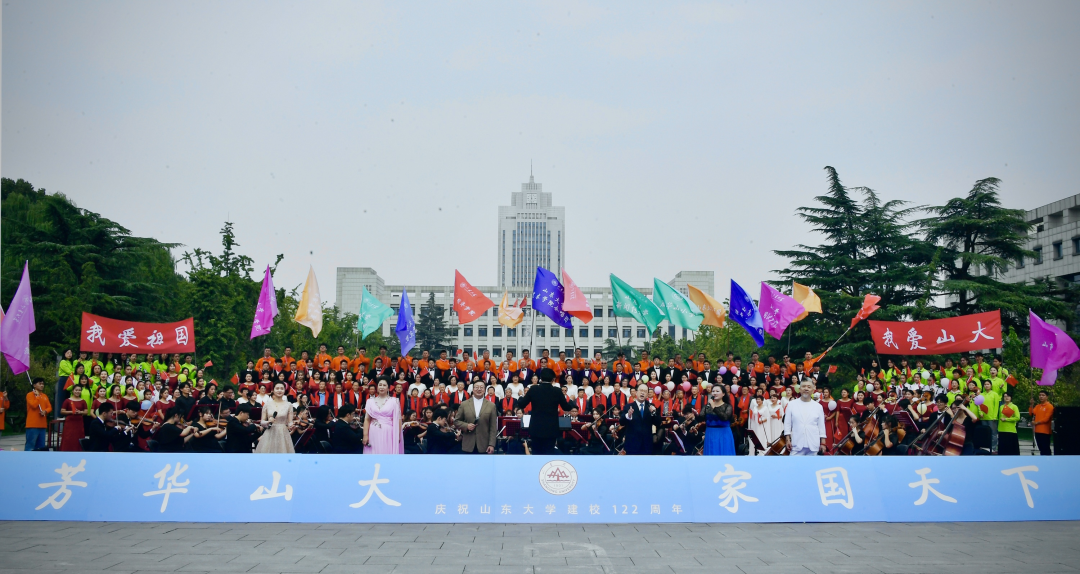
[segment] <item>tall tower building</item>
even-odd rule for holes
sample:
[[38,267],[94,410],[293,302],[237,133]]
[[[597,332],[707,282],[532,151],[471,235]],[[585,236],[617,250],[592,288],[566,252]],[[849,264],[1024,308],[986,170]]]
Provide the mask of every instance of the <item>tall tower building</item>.
[[544,267],[559,276],[565,263],[565,207],[552,206],[551,193],[542,192],[542,184],[536,183],[531,172],[529,182],[522,184],[521,191],[511,194],[511,206],[499,206],[498,247],[498,266],[497,283],[500,288],[532,288],[537,267]]

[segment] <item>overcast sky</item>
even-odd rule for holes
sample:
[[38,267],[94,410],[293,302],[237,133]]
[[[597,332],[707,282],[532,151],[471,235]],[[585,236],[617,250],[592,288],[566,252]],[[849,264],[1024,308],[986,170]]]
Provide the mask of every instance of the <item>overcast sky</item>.
[[771,251],[817,240],[793,212],[827,190],[823,166],[834,165],[847,185],[874,187],[882,196],[926,204],[965,194],[980,177],[999,176],[1006,206],[1027,209],[1075,194],[1080,176],[1080,2],[852,2],[848,3],[506,2],[475,3],[57,2],[4,0],[1,175],[67,194],[80,206],[114,219],[138,235],[218,251],[223,221],[234,221],[242,250],[261,267],[283,252],[277,287],[298,286],[313,263],[325,302],[334,302],[336,266],[372,266],[388,283],[451,284],[455,267],[475,284],[495,285],[497,210],[528,179],[529,168],[567,214],[567,270],[580,286],[603,286],[611,272],[640,287],[682,270],[714,270],[720,298],[733,277],[751,292],[785,263]]

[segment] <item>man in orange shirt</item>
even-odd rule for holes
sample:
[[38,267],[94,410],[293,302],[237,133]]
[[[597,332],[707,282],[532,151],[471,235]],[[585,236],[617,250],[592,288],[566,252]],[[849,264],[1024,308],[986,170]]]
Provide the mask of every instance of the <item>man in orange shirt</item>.
[[332,357],[328,354],[327,349],[328,349],[326,344],[319,344],[319,353],[315,357],[314,364],[318,367],[322,367],[325,361],[331,361]]
[[499,365],[500,377],[502,376],[503,372],[506,372],[506,381],[508,382],[513,376],[518,374],[519,368],[519,363],[514,360],[514,355],[513,351],[507,351],[505,360]]
[[625,374],[630,374],[633,370],[632,366],[629,362],[625,360],[625,353],[619,352],[617,356],[617,360],[612,365],[613,370],[618,370],[617,366],[621,364],[622,366],[622,372]]
[[333,370],[338,370],[340,367],[342,361],[345,361],[347,365],[351,365],[351,361],[349,357],[345,355],[345,350],[344,346],[337,346],[337,356],[333,357],[331,361],[331,365]]
[[497,366],[495,362],[490,357],[490,352],[485,349],[481,357],[477,362],[476,373],[481,373],[489,370],[493,372],[496,370]]
[[440,354],[439,359],[435,361],[435,370],[434,377],[436,382],[440,382],[447,383],[451,374],[452,365],[447,358],[447,351],[441,351]]
[[430,368],[429,363],[431,362],[430,355],[428,350],[423,350],[418,363],[419,368],[422,370],[427,370]]
[[261,358],[256,361],[255,366],[255,370],[260,373],[263,369],[263,366],[266,365],[272,369],[275,363],[275,359],[272,355],[271,349],[268,347],[264,349],[264,354]]
[[650,360],[648,351],[642,351],[641,356],[642,357],[638,364],[641,372],[646,374],[652,365],[652,363]]
[[32,380],[32,391],[26,395],[27,410],[26,419],[26,437],[24,451],[45,450],[45,441],[48,422],[48,414],[52,412],[52,406],[47,396],[43,391],[45,383],[44,378],[38,377]]
[[282,368],[284,372],[288,372],[292,370],[292,365],[296,363],[296,359],[291,355],[292,351],[291,347],[285,347],[283,358],[281,357]]
[[1041,456],[1051,456],[1050,446],[1051,440],[1051,422],[1053,415],[1054,409],[1053,405],[1049,403],[1047,391],[1041,389],[1038,393],[1038,403],[1036,406],[1034,398],[1030,399],[1029,412],[1032,418],[1034,437]]
[[586,374],[586,370],[589,366],[588,362],[582,357],[581,349],[575,347],[574,354],[574,358],[570,360],[569,369],[575,383],[576,384],[580,385]]
[[[519,365],[521,369],[528,369],[531,371],[537,371],[537,365],[535,361],[531,359],[530,354],[530,349],[524,349],[522,352],[523,354]],[[522,381],[526,383],[528,381]]]
[[704,352],[699,352],[696,360],[692,361],[692,369],[697,372],[700,372],[704,370],[704,363],[706,359]]
[[350,368],[354,373],[365,373],[370,369],[371,359],[366,356],[366,347],[358,347],[355,351],[354,357],[350,364]]
[[392,360],[387,354],[387,346],[380,346],[379,354],[377,357],[378,359],[382,359],[382,366],[385,368],[389,368],[393,366]]
[[311,360],[309,356],[309,352],[305,350],[301,352],[301,356],[297,363],[298,370],[312,370],[313,365]]

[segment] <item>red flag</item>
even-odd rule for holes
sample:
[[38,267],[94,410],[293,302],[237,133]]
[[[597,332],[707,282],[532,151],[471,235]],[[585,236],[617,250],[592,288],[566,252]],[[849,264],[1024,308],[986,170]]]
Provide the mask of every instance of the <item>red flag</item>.
[[1015,386],[1018,384],[1018,380],[1013,376],[1009,375],[1006,380],[1007,384],[1011,386]]
[[837,370],[837,366],[835,365],[831,365],[828,370],[828,374],[830,375],[835,374],[835,373]]
[[524,296],[521,301],[521,302],[518,306],[519,308],[523,308],[527,306],[528,304],[528,300],[527,296]]
[[230,380],[233,384],[239,384],[239,381],[238,374],[234,374]]
[[584,323],[588,323],[594,318],[590,308],[581,290],[569,276],[565,270],[562,271],[563,284],[565,293],[562,310],[580,320]]
[[850,328],[853,328],[859,321],[867,318],[872,313],[880,308],[880,306],[876,304],[881,300],[882,297],[870,294],[867,294],[864,299],[862,307],[856,316],[852,320]]
[[462,355],[463,354],[463,350],[460,348],[459,347],[456,351],[457,356],[458,355]]
[[480,318],[488,309],[495,306],[492,300],[470,284],[459,272],[455,269],[454,298],[453,310],[457,313],[459,324],[465,324]]
[[208,360],[204,365],[204,368],[208,368],[213,366],[213,365],[212,361]]

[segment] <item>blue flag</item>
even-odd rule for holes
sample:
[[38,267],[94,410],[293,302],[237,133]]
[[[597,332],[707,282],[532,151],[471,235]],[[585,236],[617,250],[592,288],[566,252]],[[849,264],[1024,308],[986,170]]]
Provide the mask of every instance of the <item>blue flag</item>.
[[755,303],[733,279],[731,285],[729,318],[743,327],[752,337],[759,347],[764,346],[763,325],[762,318]]
[[564,298],[564,288],[554,273],[538,266],[534,284],[534,289],[532,305],[535,310],[543,314],[562,327],[568,329],[573,328],[570,315],[562,310]]
[[401,345],[401,353],[404,358],[415,345],[416,341],[416,330],[411,307],[407,296],[407,292],[403,289],[397,322],[395,330]]

